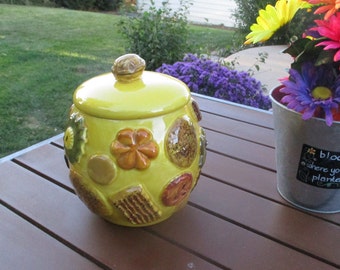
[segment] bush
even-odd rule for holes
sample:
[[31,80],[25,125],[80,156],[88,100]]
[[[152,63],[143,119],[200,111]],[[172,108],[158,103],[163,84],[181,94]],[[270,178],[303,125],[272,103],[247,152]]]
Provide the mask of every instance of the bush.
[[172,65],[164,64],[159,68],[156,71],[172,76],[181,80],[188,85],[191,91],[197,93],[217,98],[266,110],[271,109],[271,102],[268,96],[264,95],[262,90],[262,86],[260,82],[250,76],[247,72],[232,70],[213,61],[203,58],[199,58],[189,53],[183,60],[182,62],[177,62]]
[[96,0],[94,6],[99,10],[105,11],[106,10],[117,10],[122,2],[124,2],[121,0]]
[[0,0],[0,4],[6,4],[25,5],[48,6],[55,6],[78,10],[102,10],[100,11],[114,10],[118,9],[119,5],[121,4],[122,0]]
[[188,34],[189,34],[187,17],[189,5],[188,0],[180,0],[180,9],[174,12],[169,6],[169,2],[163,2],[161,7],[157,8],[153,0],[152,1],[148,10],[131,15],[127,14],[123,17],[119,24],[119,28],[120,32],[127,40],[128,45],[126,49],[128,53],[135,53],[141,56],[146,62],[146,68],[149,70],[154,70],[163,63],[167,63],[171,64],[182,59],[185,53],[190,51],[188,43]]
[[59,6],[71,9],[82,10],[87,10],[91,9],[94,5],[95,0],[55,0],[55,3]]
[[[237,29],[238,34],[243,41],[245,37],[250,31],[250,26],[254,23],[256,23],[256,18],[258,17],[260,9],[265,9],[266,5],[269,4],[275,6],[276,0],[256,0],[252,1],[246,0],[235,0],[237,7],[237,9],[233,15],[235,18],[235,22]],[[312,12],[305,10],[300,10],[299,13],[291,23],[284,28],[272,38],[267,43],[267,45],[275,45],[288,44],[295,36],[300,37],[308,26],[313,24],[313,20],[317,17],[311,16]]]
[[55,5],[53,0],[0,0],[0,4],[7,4],[20,5],[24,5],[41,6],[46,6],[50,7]]
[[55,3],[59,6],[71,9],[80,10],[99,10],[103,11],[112,10],[116,10],[119,6],[122,1],[123,0],[54,0]]

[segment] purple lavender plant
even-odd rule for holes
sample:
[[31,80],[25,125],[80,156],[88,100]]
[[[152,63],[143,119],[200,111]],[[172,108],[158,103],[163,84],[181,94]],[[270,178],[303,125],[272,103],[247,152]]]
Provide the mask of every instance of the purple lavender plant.
[[268,96],[264,95],[262,91],[262,86],[260,82],[253,78],[246,72],[231,70],[211,60],[203,58],[199,58],[192,54],[188,54],[184,58],[182,62],[177,62],[172,65],[164,64],[155,71],[170,75],[181,80],[186,83],[192,92],[214,97],[221,99],[262,109],[267,110],[271,108],[271,102]]

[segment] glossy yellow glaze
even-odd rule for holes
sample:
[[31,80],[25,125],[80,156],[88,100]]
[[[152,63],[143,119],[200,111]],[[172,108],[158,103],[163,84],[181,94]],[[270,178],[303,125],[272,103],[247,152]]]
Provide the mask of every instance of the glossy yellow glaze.
[[[111,222],[126,226],[145,226],[157,223],[169,217],[185,205],[192,190],[196,184],[204,163],[206,143],[204,133],[198,123],[200,117],[186,85],[174,78],[154,72],[141,72],[140,59],[131,68],[139,73],[136,78],[130,73],[122,79],[117,80],[112,74],[106,74],[93,78],[79,86],[74,95],[74,103],[71,107],[69,121],[64,135],[65,152],[70,168],[70,178],[78,195],[90,210]],[[124,73],[127,65],[123,65]]]
[[117,81],[110,72],[109,73],[93,78],[80,85],[74,94],[74,104],[82,111],[93,116],[110,119],[118,119],[122,120],[127,119],[147,118],[162,115],[174,111],[184,106],[190,99],[190,93],[187,87],[183,82],[168,76],[154,72],[144,71],[140,79],[135,80],[129,83]]

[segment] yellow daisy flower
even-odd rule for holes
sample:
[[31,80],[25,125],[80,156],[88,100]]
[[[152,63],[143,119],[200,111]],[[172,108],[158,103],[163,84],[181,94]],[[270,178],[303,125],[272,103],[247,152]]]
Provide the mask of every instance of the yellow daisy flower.
[[311,5],[305,1],[301,0],[278,0],[275,5],[275,7],[271,5],[267,5],[265,9],[261,9],[257,18],[257,23],[253,24],[250,28],[251,32],[246,36],[245,44],[249,44],[253,43],[262,42],[267,40],[272,37],[273,34],[283,26],[290,22],[298,10],[304,8],[309,8]]

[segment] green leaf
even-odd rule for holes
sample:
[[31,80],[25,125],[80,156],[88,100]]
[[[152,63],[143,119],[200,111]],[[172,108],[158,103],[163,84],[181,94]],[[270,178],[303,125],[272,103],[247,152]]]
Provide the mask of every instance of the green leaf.
[[302,39],[299,39],[293,43],[286,49],[282,52],[284,53],[288,53],[289,54],[294,58],[295,58],[301,54],[305,49],[308,44],[311,40],[306,38]]
[[317,66],[324,64],[329,64],[333,62],[333,58],[335,50],[326,50],[322,49],[320,52],[318,57],[315,63],[316,67]]

